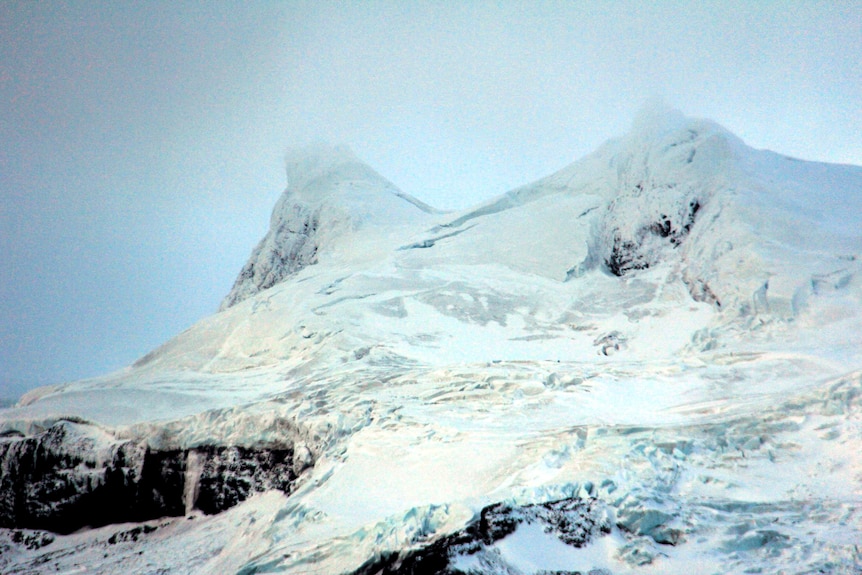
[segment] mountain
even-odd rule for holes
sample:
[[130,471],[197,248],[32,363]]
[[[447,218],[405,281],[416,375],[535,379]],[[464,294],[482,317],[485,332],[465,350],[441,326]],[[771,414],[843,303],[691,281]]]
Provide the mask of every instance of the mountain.
[[669,573],[858,573],[862,567],[862,494],[862,167],[810,163],[749,147],[716,123],[656,107],[642,112],[629,133],[544,179],[458,213],[440,213],[402,192],[345,149],[322,146],[290,152],[286,191],[273,210],[269,231],[253,252],[219,310],[125,369],[104,377],[36,390],[0,415],[0,571],[12,573],[83,569],[98,573]]
[[332,253],[364,234],[356,234],[365,227],[379,228],[410,225],[414,227],[423,225],[421,215],[435,213],[431,207],[404,193],[354,156],[348,149],[319,146],[317,148],[291,151],[287,156],[288,187],[273,210],[269,231],[255,249],[221,306],[223,310],[295,274],[308,265],[316,263],[318,250]]

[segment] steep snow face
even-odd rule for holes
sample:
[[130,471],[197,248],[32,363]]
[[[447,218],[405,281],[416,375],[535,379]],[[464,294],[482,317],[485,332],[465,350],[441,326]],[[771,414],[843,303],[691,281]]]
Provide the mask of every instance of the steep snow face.
[[[274,210],[271,231],[250,259],[223,311],[205,319],[119,373],[32,392],[14,409],[0,411],[0,441],[7,526],[52,525],[17,518],[20,509],[45,510],[39,494],[53,486],[77,485],[96,498],[122,491],[151,518],[156,494],[170,494],[172,513],[190,513],[195,520],[166,519],[57,536],[36,531],[0,529],[0,571],[31,572],[50,559],[60,571],[86,566],[89,572],[400,573],[419,572],[531,573],[564,572],[859,572],[862,387],[862,168],[803,162],[749,148],[714,123],[655,109],[640,116],[632,132],[556,173],[459,214],[438,214],[402,194],[342,148],[293,154],[288,165],[288,189]],[[29,491],[11,470],[30,469],[34,452],[48,481]],[[201,517],[213,492],[238,505],[222,513]],[[79,517],[75,495],[59,490],[67,517]],[[162,469],[161,483],[137,469]]]
[[317,264],[322,252],[337,249],[337,243],[367,227],[389,227],[417,223],[433,209],[401,191],[358,159],[347,148],[319,146],[292,151],[287,157],[287,172],[288,186],[272,212],[269,231],[256,247],[221,305],[222,311],[278,283],[307,266]]
[[636,270],[645,269],[673,257],[673,252],[685,244],[698,219],[706,214],[715,197],[726,191],[735,171],[735,150],[741,146],[734,137],[712,123],[703,121],[664,125],[648,122],[640,126],[618,143],[618,148],[610,157],[607,165],[612,193],[599,221],[591,257],[594,262],[602,264],[614,275],[621,276]]

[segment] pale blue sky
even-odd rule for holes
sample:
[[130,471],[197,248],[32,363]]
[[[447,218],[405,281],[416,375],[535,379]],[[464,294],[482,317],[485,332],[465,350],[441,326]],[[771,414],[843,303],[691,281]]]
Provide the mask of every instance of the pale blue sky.
[[122,367],[216,309],[257,240],[265,233],[270,211],[285,184],[281,157],[286,148],[318,141],[345,144],[402,189],[440,208],[461,208],[553,172],[625,131],[643,101],[657,94],[689,115],[714,118],[753,146],[813,160],[862,164],[862,3],[858,2],[234,2],[6,2],[0,11],[0,399],[34,385],[94,376]]

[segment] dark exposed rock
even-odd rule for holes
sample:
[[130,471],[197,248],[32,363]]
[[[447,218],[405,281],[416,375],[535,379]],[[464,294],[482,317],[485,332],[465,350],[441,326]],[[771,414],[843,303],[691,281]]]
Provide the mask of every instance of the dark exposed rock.
[[628,240],[624,240],[617,234],[615,234],[612,248],[610,256],[605,260],[605,264],[608,270],[614,275],[620,277],[632,271],[650,268],[650,263],[639,250],[639,243]]
[[89,426],[62,421],[36,436],[0,440],[0,527],[40,529],[66,534],[83,527],[125,522],[139,522],[166,516],[181,516],[193,508],[211,514],[228,509],[255,493],[273,489],[289,493],[296,479],[293,446],[258,448],[206,445],[191,449],[156,451],[149,448],[145,442],[121,441]]
[[[453,566],[453,560],[459,556],[477,554],[515,532],[521,524],[541,523],[547,533],[553,533],[563,542],[574,547],[582,547],[596,537],[610,532],[610,525],[595,499],[568,498],[547,503],[521,506],[515,506],[499,503],[484,508],[476,519],[461,530],[437,540],[419,549],[398,553],[384,553],[367,561],[353,575],[456,575],[463,572]],[[575,574],[580,572],[565,572]]]
[[131,529],[114,533],[108,540],[108,544],[113,545],[123,542],[135,542],[139,540],[141,536],[149,534],[157,530],[157,527],[150,525],[143,525]]
[[271,231],[258,245],[238,276],[230,292],[221,305],[221,309],[226,309],[261,291],[269,288],[306,267],[317,263],[318,249],[317,232],[320,225],[320,211],[312,209],[300,203],[296,203],[286,210],[282,220],[273,221]]
[[241,447],[218,447],[208,446],[194,451],[203,461],[194,506],[205,513],[214,514],[232,507],[255,493],[273,489],[289,493],[296,478],[293,465],[294,453],[292,449],[249,449]]
[[643,246],[648,237],[666,239],[672,247],[679,247],[690,232],[701,206],[700,201],[693,199],[688,203],[687,208],[681,209],[679,214],[674,217],[662,213],[657,220],[639,228],[633,238],[624,238],[618,229],[613,235],[613,242],[610,253],[604,260],[606,268],[613,274],[619,277],[636,270],[646,269],[655,264],[655,255],[644,250]]
[[30,550],[37,550],[53,542],[55,538],[53,534],[42,531],[34,531],[16,530],[11,533],[11,541],[16,544],[21,545]]

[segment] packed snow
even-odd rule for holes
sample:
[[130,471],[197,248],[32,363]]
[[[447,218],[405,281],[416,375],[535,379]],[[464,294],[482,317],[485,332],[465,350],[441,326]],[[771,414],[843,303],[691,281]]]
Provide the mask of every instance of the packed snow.
[[[66,425],[80,442],[59,447],[74,472],[115,460],[122,446],[137,445],[151,453],[177,453],[181,510],[177,515],[87,527],[62,535],[15,522],[15,510],[1,503],[0,571],[116,573],[407,573],[407,566],[438,560],[436,573],[862,573],[862,192],[862,167],[812,163],[750,148],[714,122],[686,118],[674,110],[644,111],[630,132],[551,176],[459,213],[440,213],[402,192],[343,148],[320,147],[290,153],[286,191],[274,209],[270,229],[242,270],[220,310],[118,373],[30,392],[13,408],[0,410],[0,481],[12,482],[19,462],[12,457]],[[277,491],[261,459],[235,506],[208,516],[196,502],[205,468],[225,460],[228,446],[246,451],[285,450],[291,481]],[[472,540],[489,509],[504,509],[502,529]],[[572,540],[572,518],[590,516],[593,527]],[[231,468],[238,478],[251,477],[244,458]]]

